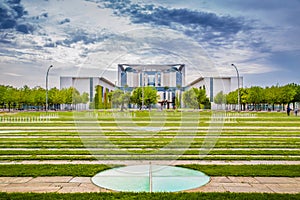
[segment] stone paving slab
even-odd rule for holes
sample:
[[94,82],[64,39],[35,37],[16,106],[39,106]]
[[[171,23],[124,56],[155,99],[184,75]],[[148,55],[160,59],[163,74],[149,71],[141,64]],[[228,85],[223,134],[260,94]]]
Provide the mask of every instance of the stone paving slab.
[[291,178],[287,177],[284,178],[280,177],[255,177],[255,178],[258,182],[266,184],[267,183],[275,183],[290,184],[294,184],[292,183],[298,184],[296,183],[300,184],[300,181],[295,178]]
[[32,177],[0,177],[0,182],[1,184],[6,183],[25,183],[33,179]]
[[73,177],[69,176],[55,176],[51,177],[37,177],[29,181],[32,183],[38,182],[39,183],[67,183],[73,179]]
[[[209,183],[205,186],[187,191],[188,192],[239,192],[272,193],[300,193],[300,178],[278,177],[237,177],[230,176],[226,177],[212,177]],[[91,182],[91,177],[78,177],[64,176],[58,177],[38,177],[34,178],[30,177],[0,177],[0,192],[54,192],[63,193],[86,192],[113,192],[103,188],[101,188],[95,185]]]

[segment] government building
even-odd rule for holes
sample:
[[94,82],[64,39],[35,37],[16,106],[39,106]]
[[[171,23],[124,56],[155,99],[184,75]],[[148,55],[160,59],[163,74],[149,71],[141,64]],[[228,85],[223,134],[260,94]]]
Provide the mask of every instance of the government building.
[[[200,77],[197,79],[186,84],[186,68],[185,64],[161,64],[157,65],[151,64],[146,65],[138,64],[118,64],[117,77],[117,81],[115,84],[111,81],[103,77],[60,77],[60,88],[75,87],[81,94],[86,91],[89,95],[89,101],[92,102],[95,94],[95,87],[99,85],[102,91],[101,93],[103,101],[107,98],[107,94],[111,91],[118,89],[129,91],[133,91],[137,87],[151,86],[155,87],[158,92],[159,98],[157,107],[173,108],[175,104],[175,97],[177,93],[180,97],[183,92],[192,88],[201,88],[206,90],[206,93],[209,98],[213,109],[214,105],[213,100],[215,95],[221,91],[226,94],[237,89],[238,87],[238,81],[237,77]],[[240,77],[240,89],[243,85],[243,77]]]

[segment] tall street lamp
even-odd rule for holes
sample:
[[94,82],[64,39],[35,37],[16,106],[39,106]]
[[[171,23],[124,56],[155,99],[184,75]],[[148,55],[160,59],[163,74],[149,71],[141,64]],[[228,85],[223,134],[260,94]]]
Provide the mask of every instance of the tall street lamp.
[[240,80],[239,73],[237,67],[233,64],[230,65],[233,66],[235,69],[237,74],[238,82],[238,113],[241,109],[240,108]]
[[48,109],[48,79],[49,71],[53,66],[54,65],[50,65],[48,68],[46,76],[46,112]]

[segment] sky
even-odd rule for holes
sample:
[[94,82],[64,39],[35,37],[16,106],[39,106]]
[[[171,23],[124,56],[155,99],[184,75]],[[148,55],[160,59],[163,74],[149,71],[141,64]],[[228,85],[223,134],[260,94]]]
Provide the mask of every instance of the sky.
[[186,67],[186,84],[200,77],[223,76],[236,76],[236,71],[230,64],[235,64],[244,80],[244,87],[259,86],[284,85],[290,83],[300,84],[300,0],[294,0],[241,0],[154,0],[150,1],[138,0],[0,0],[0,84],[20,87],[27,85],[31,87],[38,86],[45,87],[46,72],[49,66],[53,65],[49,72],[49,87],[59,87],[60,76],[83,76],[104,77],[115,83],[118,63],[135,64],[165,64],[184,63]]

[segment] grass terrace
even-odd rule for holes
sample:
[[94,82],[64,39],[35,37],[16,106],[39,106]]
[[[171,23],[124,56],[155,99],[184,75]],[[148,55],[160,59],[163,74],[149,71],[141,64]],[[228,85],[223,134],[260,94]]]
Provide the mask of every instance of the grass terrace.
[[[114,113],[106,111],[102,112],[82,112],[78,113],[66,112],[36,112],[2,113],[0,117],[0,161],[45,160],[126,160],[131,159],[158,160],[178,159],[185,160],[300,160],[300,117],[288,116],[283,113],[259,113],[226,113],[196,112],[150,112],[134,112]],[[208,140],[213,140],[213,148],[206,152],[204,157],[201,149]]]

